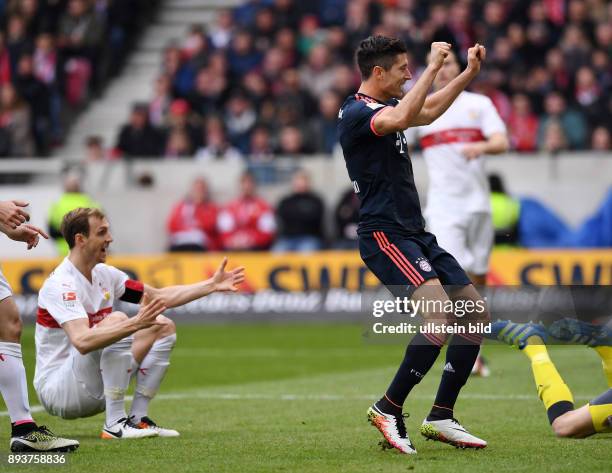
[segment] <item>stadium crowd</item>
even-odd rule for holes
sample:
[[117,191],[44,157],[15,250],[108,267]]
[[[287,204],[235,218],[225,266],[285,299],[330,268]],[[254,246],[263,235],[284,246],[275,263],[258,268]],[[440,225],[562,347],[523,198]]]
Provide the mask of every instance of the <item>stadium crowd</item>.
[[128,123],[121,129],[112,156],[194,157],[201,161],[224,159],[230,161],[269,162],[277,155],[289,156],[316,153],[330,153],[336,144],[335,123],[337,112],[344,98],[355,90],[359,82],[352,54],[360,40],[371,34],[400,36],[408,43],[413,82],[422,70],[431,41],[451,42],[462,59],[468,47],[477,41],[488,47],[487,67],[471,88],[490,97],[509,128],[512,148],[518,152],[577,150],[609,150],[612,72],[610,60],[612,51],[612,4],[603,0],[514,0],[434,2],[411,0],[323,0],[303,2],[292,0],[251,0],[234,9],[221,10],[210,30],[194,24],[183,39],[172,42],[164,51],[161,69],[154,85],[154,96],[149,103],[135,104]]
[[46,156],[53,146],[61,143],[66,129],[91,96],[98,93],[108,78],[117,73],[140,28],[148,19],[159,0],[0,0],[0,157],[21,157]]

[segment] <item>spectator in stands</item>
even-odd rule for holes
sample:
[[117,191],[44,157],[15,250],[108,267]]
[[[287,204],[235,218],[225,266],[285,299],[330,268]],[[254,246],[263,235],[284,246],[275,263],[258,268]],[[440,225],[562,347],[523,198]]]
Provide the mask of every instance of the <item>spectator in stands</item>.
[[331,154],[337,142],[336,125],[338,117],[338,113],[341,105],[341,99],[334,91],[328,91],[322,95],[319,101],[319,114],[312,122],[312,135],[316,144],[316,149],[318,152]]
[[64,216],[70,211],[80,207],[87,208],[101,208],[96,202],[81,189],[81,174],[76,170],[69,170],[64,178],[63,187],[64,192],[60,198],[51,205],[49,212],[49,219],[48,224],[50,237],[53,239],[59,256],[66,256],[69,251],[68,245],[63,237],[61,230],[61,223]]
[[511,145],[513,149],[523,152],[534,151],[537,147],[537,137],[539,122],[538,118],[531,110],[531,105],[528,96],[524,94],[515,94],[512,99],[512,110],[508,123]]
[[257,195],[255,179],[251,173],[245,172],[240,179],[240,196],[228,204],[219,212],[217,229],[219,229],[223,250],[264,250],[269,249],[274,239],[276,229],[273,210],[271,206],[263,199]]
[[560,121],[556,120],[549,120],[546,124],[544,128],[543,142],[542,143],[540,149],[553,154],[569,149],[568,142],[564,129]]
[[48,150],[48,144],[46,140],[49,135],[50,121],[50,95],[49,90],[45,84],[34,76],[34,64],[32,56],[28,54],[23,54],[18,61],[18,68],[15,75],[14,82],[17,92],[29,105],[31,112],[31,132],[35,142],[36,153],[40,156],[46,155]]
[[611,137],[610,130],[603,126],[598,126],[593,132],[591,140],[591,149],[598,151],[610,151],[611,147]]
[[3,32],[0,32],[0,85],[10,82],[11,78],[11,73],[10,54],[8,49],[6,46],[5,36]]
[[36,78],[46,85],[49,95],[49,112],[51,139],[56,142],[60,142],[62,135],[62,125],[61,121],[62,99],[57,71],[58,63],[58,54],[55,45],[54,37],[49,33],[41,33],[36,39],[36,46],[33,57],[34,63],[34,74]]
[[171,78],[167,75],[161,74],[163,75],[158,76],[155,82],[154,93],[152,100],[149,103],[149,120],[152,126],[159,128],[164,127],[167,122],[170,106],[172,102],[172,83]]
[[229,99],[227,103],[224,119],[227,129],[227,135],[231,144],[243,153],[248,152],[249,140],[250,133],[256,122],[257,115],[252,102],[244,92],[235,92]]
[[231,9],[223,9],[218,11],[216,19],[210,32],[210,36],[213,47],[217,49],[225,49],[229,44],[231,40],[232,34],[234,28],[233,15]]
[[[196,124],[191,121],[191,111],[189,103],[183,99],[176,99],[170,104],[167,123],[168,123],[168,140],[173,131],[181,131],[186,140],[186,147],[189,151],[184,156],[192,154],[194,150],[199,149],[203,144],[203,138],[201,130],[201,126]],[[179,136],[177,133],[175,137]]]
[[26,102],[19,96],[14,86],[10,83],[6,83],[0,89],[0,128],[6,130],[4,137],[8,139],[8,143],[4,143],[3,152],[4,156],[19,157],[29,157],[33,156],[35,148],[33,138],[31,132],[31,114],[30,109]]
[[212,116],[208,119],[205,126],[205,141],[206,145],[198,150],[195,157],[198,160],[207,162],[214,161],[221,161],[238,163],[242,160],[242,156],[241,152],[230,144],[227,138],[224,123],[220,118]]
[[264,163],[272,161],[274,156],[269,129],[263,126],[257,126],[253,131],[250,138],[249,161],[252,163]]
[[279,252],[294,251],[302,252],[315,251],[322,248],[324,239],[323,228],[324,206],[322,198],[311,190],[310,177],[304,170],[296,170],[292,178],[292,193],[281,199],[277,207],[276,213],[279,230],[277,239],[272,250]]
[[89,5],[85,0],[69,0],[67,10],[60,20],[58,31],[59,36],[58,43],[61,53],[60,67],[63,72],[70,58],[79,61],[86,60],[92,70],[92,87],[95,91],[98,85],[98,61],[104,33],[104,25]]
[[301,82],[312,96],[318,97],[333,87],[334,73],[331,63],[330,53],[328,47],[324,44],[317,44],[309,51],[307,62],[301,67],[300,72]]
[[225,101],[228,90],[228,81],[225,74],[216,73],[211,66],[209,66],[200,70],[197,74],[193,91],[188,96],[189,103],[195,112],[203,116],[214,114],[220,114],[222,111],[222,106]]
[[358,227],[360,203],[359,198],[352,187],[343,193],[334,211],[334,217],[336,228],[336,241],[335,246],[339,249],[358,249],[358,244],[357,227]]
[[298,127],[292,126],[287,126],[281,129],[279,137],[279,145],[276,154],[284,156],[298,156],[306,154],[311,154],[313,150],[310,147],[305,141],[303,133]]
[[86,138],[85,143],[85,161],[90,162],[99,161],[103,161],[109,158],[103,144],[103,140],[101,136],[95,135],[91,135]]
[[164,157],[173,159],[178,158],[185,158],[193,156],[193,151],[190,138],[185,129],[179,128],[173,128],[169,131],[166,142]]
[[33,46],[32,39],[27,36],[26,26],[23,17],[17,14],[13,14],[8,18],[7,31],[7,39],[6,43],[9,54],[10,66],[10,71],[16,71],[18,61],[22,54],[31,50]]
[[137,157],[156,157],[162,155],[163,145],[163,137],[150,124],[148,118],[148,104],[134,104],[130,117],[129,123],[123,126],[120,132],[116,147],[119,153],[128,158]]
[[215,251],[219,249],[219,237],[217,230],[218,207],[211,199],[207,182],[203,177],[197,177],[192,183],[188,195],[174,206],[168,218],[167,227],[169,238],[169,251],[174,252],[199,251]]
[[[583,116],[574,110],[568,109],[565,99],[560,93],[555,91],[548,94],[545,99],[545,113],[540,120],[540,125],[538,133],[538,148],[551,148],[551,142],[545,144],[546,138],[546,132],[549,122],[553,121],[558,123],[561,127],[561,133],[556,132],[558,131],[553,126],[552,136],[556,138],[551,140],[556,144],[552,147],[559,148],[561,135],[565,137],[563,141],[567,140],[567,145],[573,149],[582,149],[586,146],[587,130],[586,123]],[[558,149],[567,149],[565,144]]]
[[229,71],[233,78],[237,79],[256,67],[261,63],[262,57],[261,53],[257,51],[254,47],[252,35],[247,30],[239,30],[232,39],[228,53]]

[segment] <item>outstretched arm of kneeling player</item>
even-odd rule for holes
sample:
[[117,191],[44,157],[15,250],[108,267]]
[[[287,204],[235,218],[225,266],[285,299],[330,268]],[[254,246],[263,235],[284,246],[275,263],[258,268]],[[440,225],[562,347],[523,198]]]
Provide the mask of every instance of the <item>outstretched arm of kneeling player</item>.
[[242,283],[245,279],[244,272],[245,268],[241,266],[230,271],[225,270],[227,263],[227,258],[226,256],[212,278],[192,284],[171,286],[158,289],[148,285],[144,284],[144,296],[143,301],[147,301],[153,298],[160,299],[166,307],[170,308],[179,306],[208,295],[214,292],[234,292],[238,291],[238,285]]

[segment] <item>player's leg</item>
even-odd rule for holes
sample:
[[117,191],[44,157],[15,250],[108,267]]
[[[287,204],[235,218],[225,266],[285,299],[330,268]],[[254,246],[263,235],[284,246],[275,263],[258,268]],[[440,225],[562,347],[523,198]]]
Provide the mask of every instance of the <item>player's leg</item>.
[[[125,397],[131,375],[132,356],[131,352],[133,337],[127,337],[101,350],[99,354],[99,368],[101,376],[105,405],[105,424],[101,434],[103,439],[134,438],[148,437],[158,435],[151,429],[141,428],[131,422],[127,415],[125,408]],[[127,319],[127,315],[121,312],[113,312],[103,319],[96,327],[116,324]]]
[[[417,453],[407,435],[403,417],[403,405],[409,393],[423,378],[436,360],[446,337],[430,333],[418,332],[407,346],[404,357],[384,396],[368,410],[368,418],[381,432],[390,444],[404,453]],[[365,264],[395,296],[411,296],[415,298],[436,295],[441,299],[447,298],[437,279],[435,272],[430,266],[426,272],[412,262],[424,257],[418,245],[408,239],[395,238],[382,232],[374,232],[371,237],[360,237],[360,251]],[[445,314],[425,314],[432,323],[445,323]]]
[[159,426],[149,417],[148,412],[149,403],[157,393],[168,368],[171,352],[176,343],[176,326],[172,320],[160,314],[157,318],[159,325],[137,332],[134,336],[134,341],[132,347],[132,353],[134,361],[132,368],[136,374],[136,385],[134,397],[129,417],[137,424],[157,430],[159,436],[168,437],[175,437],[180,435],[176,430],[163,428]]
[[491,333],[487,337],[497,339],[518,347],[530,360],[534,379],[539,397],[543,403],[550,423],[556,431],[566,433],[567,421],[575,415],[564,417],[574,409],[574,402],[572,394],[569,388],[565,383],[549,356],[545,343],[548,335],[543,326],[531,323],[515,323],[508,321],[498,321],[493,323]]
[[429,414],[421,426],[421,433],[428,438],[445,442],[462,448],[483,448],[487,445],[486,441],[470,434],[454,417],[454,405],[471,372],[479,352],[482,339],[482,324],[487,324],[490,320],[488,308],[466,274],[455,259],[431,240],[429,243],[431,263],[443,282],[456,310],[452,321],[465,328],[466,333],[453,335],[447,349],[445,364],[435,401]]
[[17,307],[11,295],[6,282],[0,272],[2,299],[0,303],[0,391],[7,407],[12,427],[10,446],[11,451],[19,452],[38,451],[72,451],[79,447],[79,441],[57,437],[50,430],[43,426],[37,426],[31,415],[28,397],[26,373],[23,363],[20,340],[22,326]]
[[565,318],[555,322],[548,328],[548,332],[554,337],[560,340],[577,343],[581,343],[591,347],[595,350],[602,360],[602,366],[608,386],[612,388],[612,321],[602,325],[597,325],[570,318]]

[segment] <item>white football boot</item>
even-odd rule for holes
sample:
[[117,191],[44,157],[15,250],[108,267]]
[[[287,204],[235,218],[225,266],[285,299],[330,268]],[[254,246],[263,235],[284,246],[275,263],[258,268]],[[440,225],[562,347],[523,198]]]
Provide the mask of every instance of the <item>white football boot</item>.
[[385,439],[381,444],[383,449],[390,448],[394,448],[405,454],[415,454],[417,453],[408,436],[403,418],[408,414],[403,414],[398,416],[387,414],[381,411],[374,405],[368,409],[367,414],[368,421],[381,432]]
[[118,439],[116,440],[143,438],[154,437],[158,436],[158,432],[156,430],[149,428],[143,428],[132,423],[130,419],[122,418],[113,425],[108,427],[105,423],[101,436],[102,439]]
[[[140,422],[137,425],[142,428],[146,428],[155,430],[158,434],[159,437],[176,437],[180,436],[179,432],[173,429],[163,428],[159,426],[151,419],[147,416],[141,418]],[[130,418],[133,420],[133,417]]]
[[428,439],[435,440],[450,444],[458,448],[486,448],[487,442],[469,433],[454,417],[453,419],[435,420],[429,421],[425,419],[420,429],[421,434]]

